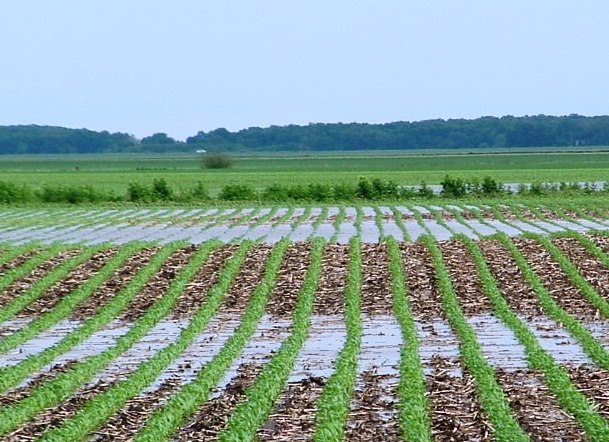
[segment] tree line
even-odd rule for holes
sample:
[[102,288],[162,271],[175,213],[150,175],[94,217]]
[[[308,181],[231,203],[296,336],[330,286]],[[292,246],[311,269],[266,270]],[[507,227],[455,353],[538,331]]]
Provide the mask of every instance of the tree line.
[[598,146],[609,145],[609,116],[599,116],[589,117],[573,114],[566,116],[481,117],[477,119],[440,119],[411,122],[402,121],[383,124],[353,123],[313,123],[306,125],[271,126],[266,128],[252,127],[234,132],[221,128],[207,132],[201,131],[183,141],[178,141],[164,133],[157,133],[140,139],[125,133],[96,132],[91,130],[31,125],[25,126],[0,126],[0,154],[76,153],[133,152],[190,152],[198,150],[236,152],[263,151],[307,151],[401,149],[441,148],[448,149],[468,148],[513,147],[531,147]]

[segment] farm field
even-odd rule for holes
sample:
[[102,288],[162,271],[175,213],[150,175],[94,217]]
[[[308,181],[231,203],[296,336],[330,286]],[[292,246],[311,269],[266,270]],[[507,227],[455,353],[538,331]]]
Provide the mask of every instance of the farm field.
[[187,188],[200,180],[214,195],[227,183],[250,185],[258,190],[273,184],[294,184],[307,185],[311,183],[354,184],[360,176],[379,176],[402,185],[417,185],[424,181],[429,184],[439,183],[447,173],[454,177],[468,180],[489,175],[502,183],[557,182],[590,182],[607,180],[606,171],[609,166],[609,152],[597,151],[575,153],[571,152],[507,152],[500,150],[481,153],[453,153],[431,154],[383,151],[379,153],[364,152],[336,154],[318,153],[296,156],[271,155],[267,156],[235,157],[234,168],[223,170],[201,169],[200,159],[191,154],[161,155],[73,155],[7,156],[0,163],[2,180],[41,187],[45,185],[93,185],[102,190],[123,194],[131,181],[149,185],[154,179],[164,178],[174,188]]
[[598,198],[568,202],[548,199],[541,203],[429,203],[368,206],[190,208],[5,208],[0,213],[0,441],[44,440],[48,441],[107,440],[336,441],[609,440],[609,234],[609,205]]

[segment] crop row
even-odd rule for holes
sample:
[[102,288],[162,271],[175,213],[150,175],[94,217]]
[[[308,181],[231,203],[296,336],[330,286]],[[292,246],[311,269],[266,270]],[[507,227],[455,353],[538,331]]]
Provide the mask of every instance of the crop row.
[[[90,436],[156,380],[199,336],[217,313],[254,243],[245,241],[232,254],[198,308],[191,314],[175,339],[116,382],[86,401],[75,413],[44,434],[42,440],[82,440]],[[208,241],[191,254],[185,264],[176,270],[164,293],[107,349],[73,364],[68,371],[32,387],[27,396],[0,409],[0,435],[7,436],[43,411],[67,400],[132,347],[175,308],[181,295],[199,278],[210,278],[199,271],[220,244]],[[284,240],[275,245],[264,265],[264,272],[240,318],[240,323],[216,355],[199,370],[193,380],[184,383],[148,417],[135,440],[166,440],[180,430],[208,400],[212,391],[246,347],[266,311],[290,242]],[[531,437],[508,397],[495,366],[486,359],[470,314],[464,307],[462,297],[447,268],[444,246],[425,234],[419,240],[430,257],[434,269],[430,279],[439,292],[443,315],[459,342],[459,359],[464,371],[475,380],[475,394],[497,440],[527,440]],[[609,439],[609,423],[597,410],[596,400],[586,395],[567,367],[556,361],[551,352],[543,348],[527,323],[514,310],[489,266],[478,242],[467,236],[456,234],[455,239],[474,261],[477,274],[468,276],[479,280],[485,297],[489,300],[493,316],[505,324],[525,350],[528,368],[543,373],[543,381],[564,411],[573,416],[591,440]],[[236,405],[219,436],[220,440],[254,440],[260,427],[265,425],[285,387],[298,355],[307,340],[320,278],[323,273],[322,257],[327,247],[321,239],[312,245],[311,259],[291,317],[290,333],[244,393],[246,397]],[[428,392],[430,377],[424,371],[417,323],[421,321],[413,312],[409,275],[397,242],[389,237],[385,256],[391,276],[393,314],[401,327],[403,343],[400,356],[397,404],[400,433],[405,440],[431,440],[444,437],[434,429],[436,416]],[[363,324],[368,318],[361,303],[362,277],[362,246],[358,238],[350,241],[344,304],[345,341],[315,405],[313,440],[344,440],[358,376]],[[7,393],[120,316],[147,283],[184,244],[173,243],[161,249],[118,294],[56,343],[16,364],[0,368],[0,392]],[[559,303],[531,263],[519,243],[502,234],[490,238],[509,252],[546,315],[564,328],[598,368],[609,372],[609,354],[590,329],[590,324]],[[144,244],[134,244],[121,248],[95,273],[40,316],[0,341],[0,354],[18,348],[69,316],[70,312],[94,294]],[[0,309],[3,323],[44,295],[51,287],[69,279],[69,273],[108,245],[77,249]],[[604,320],[609,319],[608,301],[557,246],[558,236],[525,235],[551,256],[566,279],[582,294],[584,301],[596,309]],[[0,263],[14,260],[19,252],[36,251],[31,258],[1,275],[0,285],[4,290],[28,275],[40,264],[67,249],[5,246],[0,257]],[[573,234],[566,235],[584,248],[606,272],[609,261],[600,238]],[[338,212],[337,219],[343,219],[347,214]],[[377,211],[373,223],[381,217]]]

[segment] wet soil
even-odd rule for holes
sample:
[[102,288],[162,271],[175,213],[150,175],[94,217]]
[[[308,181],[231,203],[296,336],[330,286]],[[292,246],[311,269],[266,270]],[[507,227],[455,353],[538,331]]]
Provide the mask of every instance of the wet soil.
[[316,404],[323,390],[326,380],[321,377],[310,376],[300,381],[290,383],[279,399],[277,406],[264,427],[257,431],[258,442],[277,442],[310,441],[314,430],[316,409]]
[[0,277],[4,276],[7,272],[16,268],[20,266],[30,259],[39,254],[41,250],[31,250],[19,256],[10,261],[0,264]]
[[391,375],[380,375],[373,369],[362,373],[361,377],[363,384],[361,388],[356,389],[352,402],[352,408],[349,415],[349,421],[346,440],[352,442],[371,442],[396,441],[400,440],[397,416],[397,392],[398,378]]
[[554,242],[576,267],[578,271],[594,288],[599,294],[607,300],[609,300],[609,270],[590,253],[586,249],[577,239],[568,237],[554,239]]
[[311,256],[311,244],[306,242],[298,242],[291,245],[286,252],[282,265],[278,272],[276,282],[267,305],[266,312],[275,317],[286,318],[291,316],[298,300],[298,295],[303,285],[306,272],[310,264]]
[[225,245],[213,251],[197,273],[194,279],[188,283],[184,291],[181,295],[176,305],[172,311],[172,318],[180,319],[191,314],[199,309],[205,302],[209,289],[217,283],[222,269],[230,257],[234,254],[238,247],[234,245]]
[[512,371],[498,369],[495,374],[504,391],[512,409],[521,426],[530,436],[532,441],[580,441],[587,440],[583,431],[573,417],[565,413],[560,406],[557,399],[549,390],[545,383],[543,374],[529,369]]
[[170,378],[164,381],[162,385],[157,389],[144,395],[138,396],[129,400],[120,412],[111,417],[109,421],[99,429],[93,433],[91,440],[98,442],[109,442],[116,441],[124,442],[133,440],[138,432],[142,429],[150,415],[165,402],[171,395],[177,391],[181,384],[179,379]]
[[544,316],[543,310],[535,294],[526,282],[523,275],[511,254],[502,244],[495,240],[482,240],[479,245],[488,266],[496,281],[498,288],[512,309],[521,315],[530,318]]
[[151,306],[163,296],[171,283],[177,276],[181,268],[185,266],[190,258],[196,251],[196,246],[188,246],[188,247],[180,249],[173,253],[160,269],[146,284],[136,295],[125,309],[124,313],[120,316],[119,320],[132,322],[137,320],[143,316]]
[[66,261],[78,255],[82,251],[77,249],[72,249],[60,253],[37,266],[31,273],[16,281],[0,293],[0,306],[7,304],[24,292],[29,289],[37,282],[43,278],[49,272]]
[[546,249],[534,240],[526,238],[516,238],[512,241],[519,249],[524,256],[531,267],[540,278],[551,296],[561,307],[571,314],[580,319],[594,320],[600,318],[600,313],[585,297],[581,291],[572,284],[558,263],[554,260]]
[[347,278],[349,255],[349,246],[338,244],[327,244],[322,260],[321,277],[316,295],[314,310],[314,314],[321,315],[342,315],[344,312],[344,291],[346,286]]
[[466,315],[472,315],[489,314],[493,311],[489,298],[485,295],[478,276],[476,265],[472,256],[465,245],[459,241],[453,240],[439,243],[443,256],[453,287],[463,311]]
[[564,367],[568,370],[572,382],[578,390],[588,398],[591,402],[595,404],[595,409],[600,415],[609,420],[609,372],[592,366],[584,365],[568,365]]
[[21,317],[42,315],[55,307],[60,302],[62,298],[68,295],[77,288],[100,271],[104,265],[106,265],[117,252],[117,249],[107,249],[94,254],[89,260],[72,270],[65,278],[54,285],[34,302],[24,308],[17,316]]
[[223,311],[240,312],[244,312],[249,302],[250,297],[255,288],[262,279],[266,262],[272,249],[271,245],[257,245],[249,250],[238,274],[232,284],[228,292],[224,297],[222,306],[219,308]]
[[605,254],[609,254],[609,236],[596,234],[592,234],[594,235],[588,235]]
[[457,377],[450,374],[459,364],[436,355],[432,360],[433,370],[426,380],[427,386],[427,393],[431,407],[432,433],[437,442],[448,441],[453,442],[460,441],[492,441],[492,428],[481,408],[476,391],[474,378],[465,371],[463,377]]
[[436,286],[435,281],[435,272],[434,267],[430,253],[424,245],[418,243],[412,244],[402,243],[400,246],[405,268],[408,300],[414,316],[418,319],[435,319],[444,317],[440,292]]
[[392,313],[393,307],[391,284],[391,277],[388,262],[387,246],[384,244],[364,244],[362,247],[362,284],[361,291],[362,299],[361,304],[362,312],[368,315],[387,315]]
[[159,248],[146,248],[137,252],[126,260],[124,265],[117,269],[111,277],[89,297],[75,308],[70,317],[71,320],[83,320],[96,314],[97,311],[108,303],[135,278],[137,274],[151,259],[158,251]]
[[251,363],[240,365],[238,371],[238,375],[225,387],[220,395],[207,401],[198,411],[188,424],[181,428],[174,438],[177,441],[208,441],[215,440],[227,423],[236,407],[245,399],[246,390],[253,385],[263,366]]

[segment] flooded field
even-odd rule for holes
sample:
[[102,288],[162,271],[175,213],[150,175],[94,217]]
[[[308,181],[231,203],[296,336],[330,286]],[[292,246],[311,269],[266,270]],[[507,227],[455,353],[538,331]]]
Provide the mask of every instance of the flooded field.
[[220,440],[327,441],[609,440],[609,237],[603,234],[604,214],[585,211],[569,214],[523,207],[419,206],[223,210],[135,210],[81,211],[77,215],[41,212],[28,216],[11,211],[2,216],[0,258],[0,441]]

